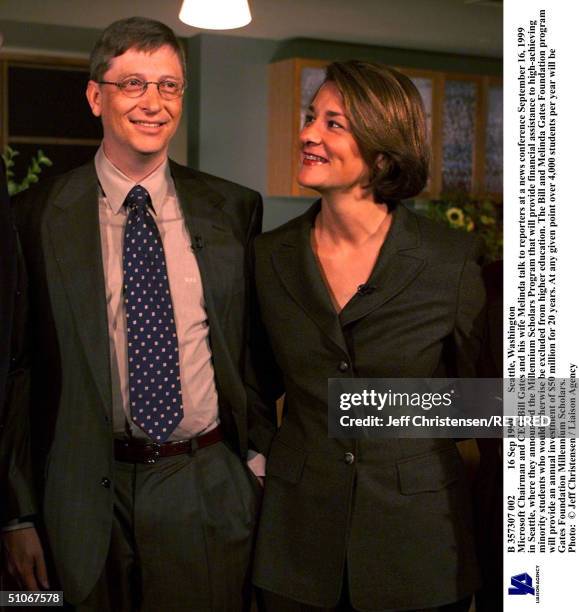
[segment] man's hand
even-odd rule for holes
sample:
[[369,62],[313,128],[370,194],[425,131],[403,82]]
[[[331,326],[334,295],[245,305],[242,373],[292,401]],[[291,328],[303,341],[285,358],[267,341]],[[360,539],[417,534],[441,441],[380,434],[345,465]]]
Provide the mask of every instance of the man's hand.
[[43,551],[36,529],[31,527],[2,532],[2,539],[8,571],[12,577],[18,581],[21,587],[27,590],[35,590],[48,589],[49,585]]

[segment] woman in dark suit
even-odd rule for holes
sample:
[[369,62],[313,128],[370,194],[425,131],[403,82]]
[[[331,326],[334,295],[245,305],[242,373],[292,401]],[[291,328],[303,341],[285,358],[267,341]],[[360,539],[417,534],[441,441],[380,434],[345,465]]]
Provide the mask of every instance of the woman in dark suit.
[[478,579],[464,469],[453,439],[329,439],[327,417],[327,379],[340,377],[389,378],[473,376],[480,340],[484,294],[478,263],[478,244],[470,235],[445,228],[409,211],[398,201],[417,195],[426,185],[428,162],[424,115],[420,96],[409,78],[382,66],[359,61],[330,64],[325,81],[314,98],[301,133],[300,184],[318,191],[322,197],[305,214],[255,240],[257,294],[262,318],[285,389],[284,417],[268,456],[265,490],[256,551],[254,579],[266,611],[303,610],[467,610]]

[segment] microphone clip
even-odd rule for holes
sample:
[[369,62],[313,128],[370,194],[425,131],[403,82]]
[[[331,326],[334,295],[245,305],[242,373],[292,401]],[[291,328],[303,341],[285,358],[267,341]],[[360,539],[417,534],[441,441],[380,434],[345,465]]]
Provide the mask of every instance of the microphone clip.
[[360,284],[357,289],[357,293],[360,295],[364,296],[372,294],[378,288],[374,285],[366,283],[365,283],[364,284]]
[[204,245],[204,241],[202,236],[196,235],[197,236],[193,236],[193,239],[191,245],[191,249],[194,251],[198,251],[202,249]]

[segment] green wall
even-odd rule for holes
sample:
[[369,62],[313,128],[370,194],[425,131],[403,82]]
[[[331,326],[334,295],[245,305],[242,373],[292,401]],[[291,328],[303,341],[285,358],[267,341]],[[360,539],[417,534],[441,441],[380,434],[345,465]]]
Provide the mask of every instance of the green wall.
[[[277,42],[228,36],[203,34],[189,40],[188,67],[189,97],[188,119],[190,128],[188,154],[189,163],[202,170],[243,184],[265,194],[267,183],[268,66],[278,47]],[[270,229],[303,212],[312,200],[297,198],[264,198],[264,229]]]
[[0,30],[4,36],[4,46],[14,48],[38,49],[43,51],[57,53],[67,52],[80,54],[84,53],[89,54],[101,31],[96,29],[32,23],[8,20],[0,20]]
[[302,57],[332,61],[354,59],[381,62],[396,66],[401,66],[425,69],[462,72],[475,74],[502,75],[502,61],[494,58],[458,55],[454,54],[375,46],[364,45],[298,38],[280,42],[272,62],[295,57]]

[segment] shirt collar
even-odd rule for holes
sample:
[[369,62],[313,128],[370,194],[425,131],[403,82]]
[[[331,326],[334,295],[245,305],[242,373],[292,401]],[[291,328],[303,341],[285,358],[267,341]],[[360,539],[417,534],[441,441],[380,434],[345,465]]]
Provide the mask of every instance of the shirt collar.
[[115,215],[121,212],[126,196],[133,187],[138,184],[145,188],[150,195],[154,213],[158,214],[166,198],[171,181],[168,159],[164,160],[159,166],[143,179],[137,182],[127,176],[108,159],[101,144],[95,156],[95,167],[99,182],[107,202]]

